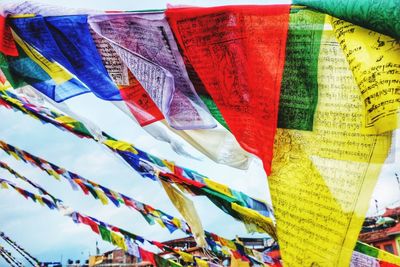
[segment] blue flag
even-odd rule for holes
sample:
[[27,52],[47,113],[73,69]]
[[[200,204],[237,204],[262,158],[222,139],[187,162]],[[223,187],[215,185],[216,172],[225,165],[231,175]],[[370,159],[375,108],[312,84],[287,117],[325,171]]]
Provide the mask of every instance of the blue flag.
[[[39,53],[50,62],[55,62],[71,74],[71,79],[61,82],[51,81],[51,79],[47,79],[45,85],[41,82],[35,83],[29,80],[26,81],[55,101],[60,102],[83,93],[92,92],[97,96],[105,100],[121,100],[119,90],[109,76],[102,63],[89,31],[86,16],[75,16],[45,17],[37,16],[32,18],[19,18],[11,20],[11,25],[16,34],[25,42]],[[41,65],[36,65],[34,76],[39,74],[42,81],[45,75],[49,76],[47,71]],[[37,70],[37,67],[42,68],[41,72]],[[52,85],[49,89],[49,84]]]
[[74,16],[62,16],[46,17],[45,19],[47,26],[51,33],[59,48],[74,68],[70,71],[75,74],[91,91],[99,97],[105,100],[122,100],[119,90],[110,77],[103,64],[94,42],[90,33],[87,21],[87,16],[83,15],[78,15]]

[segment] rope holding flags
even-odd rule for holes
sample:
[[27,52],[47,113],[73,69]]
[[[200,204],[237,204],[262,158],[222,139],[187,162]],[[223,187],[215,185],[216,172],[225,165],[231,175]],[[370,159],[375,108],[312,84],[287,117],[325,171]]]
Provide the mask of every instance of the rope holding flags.
[[[0,92],[0,103],[7,107],[11,107],[40,120],[51,124],[59,128],[75,134],[80,137],[86,137],[102,143],[121,157],[142,176],[156,181],[160,178],[169,183],[177,183],[195,195],[202,195],[206,196],[218,207],[228,214],[241,221],[253,213],[245,212],[239,213],[232,208],[234,203],[243,207],[255,210],[261,216],[251,216],[246,222],[256,222],[263,227],[258,227],[254,224],[249,225],[248,229],[252,229],[261,232],[266,232],[275,239],[276,235],[271,217],[271,210],[266,203],[252,198],[241,192],[231,189],[224,185],[217,183],[198,173],[189,169],[180,167],[169,161],[161,159],[145,152],[126,142],[117,140],[105,133],[101,132],[103,140],[101,141],[91,134],[84,124],[72,118],[43,107],[37,106],[21,98],[7,90],[0,91]],[[63,172],[55,165],[54,173]]]
[[23,266],[23,264],[16,259],[11,253],[4,248],[5,247],[0,246],[0,254],[6,262],[10,264],[10,266],[24,267]]
[[[139,242],[143,244],[146,242],[159,248],[160,250],[181,255],[185,255],[189,262],[196,262],[201,261],[205,264],[208,263],[194,256],[176,248],[172,248],[157,241],[149,240],[137,235],[131,233],[125,230],[98,220],[96,218],[84,215],[62,204],[58,204],[58,206],[47,206],[51,209],[57,210],[71,217],[75,223],[82,223],[90,227],[92,231],[100,235],[104,241],[107,241],[129,252],[131,252],[128,248],[133,246],[132,242]],[[43,203],[51,203],[51,201],[45,197],[40,196],[23,189],[4,179],[0,179],[0,183],[3,189],[7,189],[8,185],[21,195],[28,199],[29,198],[35,202],[38,202],[43,205]],[[260,262],[252,257],[248,257],[246,261],[252,262],[256,264],[260,264]],[[238,256],[236,253],[232,255]],[[208,252],[212,253],[214,252],[210,251]]]
[[23,248],[10,238],[11,237],[6,236],[4,232],[0,232],[0,237],[5,241],[11,246],[22,256],[33,266],[36,266],[41,263],[40,262],[37,258],[33,256],[29,253]]
[[[86,179],[77,174],[68,171],[32,154],[0,141],[0,146],[7,154],[39,168],[46,172],[50,175],[57,179],[61,177],[66,178],[70,183],[74,190],[79,186],[85,194],[90,194],[95,198],[100,200],[104,204],[108,203],[100,197],[104,194],[118,207],[122,204],[139,211],[149,224],[153,224],[155,220],[159,225],[168,229],[171,233],[179,228],[183,233],[192,234],[195,228],[190,228],[188,223],[181,219],[172,216],[147,204],[140,202],[125,195],[105,187],[92,181]],[[241,244],[234,242],[210,232],[205,231],[205,238],[207,241],[207,245],[213,248],[213,251],[216,251],[215,242],[224,247],[233,254],[238,255],[245,258],[249,258],[249,255],[254,255],[258,253],[253,250],[245,252],[245,248]],[[16,177],[35,187],[41,194],[46,195],[53,199],[54,205],[62,204],[62,201],[54,197],[39,185],[33,182],[20,174],[6,164],[0,161],[0,168],[3,168]],[[194,225],[198,222],[194,222],[190,225]]]

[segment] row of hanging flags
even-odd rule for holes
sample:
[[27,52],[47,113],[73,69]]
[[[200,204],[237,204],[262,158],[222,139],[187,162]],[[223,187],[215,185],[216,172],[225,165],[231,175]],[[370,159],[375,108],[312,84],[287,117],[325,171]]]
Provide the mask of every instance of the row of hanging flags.
[[[124,205],[140,212],[149,224],[157,223],[172,232],[178,229],[187,234],[192,234],[200,246],[206,244],[215,250],[216,245],[222,246],[223,251],[229,252],[233,255],[241,255],[245,258],[260,253],[248,249],[239,244],[207,231],[203,231],[200,220],[191,202],[181,192],[166,183],[175,180],[161,180],[166,192],[183,216],[187,221],[182,220],[111,189],[94,182],[45,160],[4,142],[0,140],[0,148],[9,155],[39,168],[57,179],[64,178],[69,182],[73,190],[81,189],[84,194],[91,195],[104,204],[111,202],[117,207]],[[270,210],[266,204],[251,198],[242,193],[213,182],[211,184],[213,188],[203,186],[206,191],[210,200],[229,214],[245,223],[249,230],[264,232],[269,231],[271,235],[275,237],[274,228],[269,218],[264,216],[270,214]],[[39,185],[20,174],[5,163],[0,161],[0,167],[16,177],[26,182],[38,190],[41,194],[47,195],[54,203],[37,201],[53,209],[60,201],[49,193]],[[69,127],[68,123],[59,129],[70,129],[72,133],[83,131],[83,124],[68,117],[67,121],[77,128]],[[187,187],[193,195],[201,195],[201,184],[197,181],[191,181],[186,178],[190,184],[194,182],[196,186]],[[25,107],[30,107],[32,111],[36,110],[43,114],[58,114],[54,111],[25,103]],[[22,107],[17,98],[4,98],[17,107]],[[147,166],[146,172],[137,168],[144,166],[136,164],[134,168],[139,170],[142,175],[150,172],[151,166]],[[158,172],[160,177],[164,176],[175,177],[170,174]],[[51,122],[43,117],[41,117],[43,122]],[[188,184],[179,184],[185,188]],[[33,113],[25,113],[35,117]],[[161,164],[162,160],[155,161]],[[35,118],[40,118],[37,113]],[[9,92],[7,95],[14,96]],[[60,124],[52,124],[58,126]]]
[[[0,148],[9,155],[39,168],[55,178],[59,180],[61,176],[69,182],[73,190],[77,190],[81,189],[84,194],[91,195],[106,205],[109,199],[117,208],[123,205],[138,211],[151,226],[156,222],[161,226],[168,229],[171,233],[178,229],[184,233],[194,236],[198,244],[204,246],[209,245],[213,251],[219,251],[218,246],[223,247],[225,252],[230,252],[235,255],[241,255],[246,258],[246,251],[253,257],[258,251],[249,250],[239,243],[234,242],[207,231],[203,231],[202,226],[195,223],[190,224],[181,219],[177,218],[151,206],[89,180],[82,177],[77,174],[70,172],[53,164],[17,148],[0,141]],[[0,168],[4,169],[15,177],[24,181],[38,190],[41,194],[50,198],[53,203],[45,202],[39,202],[46,205],[51,209],[62,203],[62,201],[54,197],[39,185],[20,174],[5,163],[0,161]],[[194,211],[194,217],[191,222],[200,220]]]
[[125,230],[98,220],[95,218],[85,215],[73,210],[67,206],[61,205],[54,206],[54,204],[48,204],[52,202],[45,197],[35,194],[20,187],[5,179],[0,179],[0,182],[3,188],[11,187],[26,198],[44,205],[45,204],[51,209],[55,209],[72,218],[74,222],[78,224],[81,223],[90,227],[92,231],[100,235],[103,240],[111,243],[125,250],[130,254],[139,258],[145,261],[149,261],[156,266],[183,266],[175,262],[167,260],[153,253],[140,248],[137,244],[137,242],[143,244],[147,243],[155,246],[164,252],[170,252],[185,255],[187,260],[190,256],[190,261],[185,262],[197,261],[199,266],[213,266],[202,260],[175,248],[172,248],[156,241],[147,240],[142,237],[129,232]]
[[[263,233],[267,233],[276,239],[276,233],[271,218],[271,208],[264,202],[251,197],[243,193],[216,182],[192,170],[175,165],[174,163],[154,156],[139,149],[131,144],[117,140],[101,130],[93,130],[97,133],[92,134],[86,127],[84,123],[42,106],[37,106],[14,94],[6,90],[7,91],[0,91],[0,104],[20,111],[44,122],[49,123],[59,128],[75,134],[80,137],[92,138],[94,140],[101,143],[121,157],[135,170],[141,175],[154,181],[161,181],[164,188],[173,203],[188,221],[193,217],[190,213],[191,208],[187,207],[183,209],[185,203],[190,201],[179,192],[178,188],[171,187],[171,184],[175,184],[194,195],[202,195],[207,197],[218,207],[233,217],[244,222],[249,231],[255,231]],[[38,162],[36,165],[50,174],[56,177],[63,176],[70,180],[70,177],[81,177],[42,159],[38,159],[33,161],[28,159],[37,159],[33,155],[0,141],[0,148],[17,158],[21,157],[24,161],[33,163]],[[88,184],[97,185],[93,182],[88,182]],[[192,224],[198,224],[195,219]],[[102,190],[108,197],[107,191]],[[110,199],[113,203],[117,202]]]
[[[39,266],[41,263],[38,259],[25,250],[24,248],[19,245],[13,240],[3,232],[0,232],[0,238],[4,240],[7,244],[20,254],[27,262],[33,266]],[[11,253],[8,254],[11,255]]]
[[[55,209],[72,218],[75,223],[81,223],[90,227],[92,231],[100,235],[103,240],[111,243],[123,249],[133,256],[152,263],[156,266],[182,266],[174,262],[169,262],[156,254],[146,251],[139,247],[145,244],[153,245],[163,252],[173,253],[179,255],[187,263],[195,263],[199,266],[216,266],[211,262],[207,262],[201,259],[176,248],[172,248],[157,241],[149,240],[137,235],[131,233],[125,230],[98,220],[96,218],[85,215],[73,210],[67,206],[66,207],[60,199],[55,205],[48,197],[54,198],[52,195],[44,196],[32,193],[24,189],[5,179],[0,178],[1,187],[6,189],[10,187],[26,198],[45,206],[51,209]],[[265,260],[273,264],[274,260],[265,255],[260,252],[246,248],[242,245],[236,242],[219,237],[215,235],[209,234],[209,239],[208,244],[214,244],[209,247],[209,252],[216,256],[221,258],[225,254],[230,255],[239,262],[243,262],[249,264],[261,266]],[[166,262],[161,265],[155,262],[155,259]],[[211,239],[216,238],[218,244]]]
[[15,258],[7,249],[0,245],[0,257],[1,257],[10,265],[8,266],[15,267],[13,266],[19,267],[23,267],[22,263]]
[[[338,3],[314,0],[297,0],[294,4],[305,5],[229,6],[208,8],[172,7],[163,12],[134,12],[104,13],[57,9],[28,2],[17,5],[3,5],[4,15],[0,20],[0,65],[4,87],[0,94],[0,103],[80,136],[92,139],[109,147],[144,177],[161,181],[168,195],[189,225],[192,233],[201,244],[201,234],[195,230],[200,225],[181,190],[205,196],[227,213],[244,222],[250,231],[266,232],[279,241],[283,262],[289,266],[348,266],[350,261],[375,183],[384,162],[390,162],[391,131],[397,129],[400,103],[400,39],[399,0],[351,0]],[[262,159],[268,179],[276,221],[276,231],[271,220],[271,212],[266,204],[211,180],[198,173],[153,156],[130,144],[120,141],[69,116],[34,104],[30,97],[40,97],[60,107],[57,102],[88,92],[113,103],[156,138],[169,142],[177,152],[185,154],[170,138],[168,131],[173,131],[216,162],[246,169],[252,153]],[[118,197],[111,198],[102,187],[79,176],[67,178],[103,202],[108,198],[113,204]],[[9,83],[16,89],[21,87],[33,93],[22,97],[6,89]],[[74,174],[49,163],[45,169],[58,174]],[[391,264],[400,264],[391,258]]]

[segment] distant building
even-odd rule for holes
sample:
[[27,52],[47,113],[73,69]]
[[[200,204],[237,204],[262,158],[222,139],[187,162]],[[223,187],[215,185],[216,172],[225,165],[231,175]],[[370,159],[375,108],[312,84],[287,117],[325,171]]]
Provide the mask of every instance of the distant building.
[[91,256],[89,259],[89,267],[116,267],[150,267],[153,265],[149,262],[143,261],[131,255],[127,254],[124,250],[120,249],[116,249],[104,253],[103,255]]
[[387,208],[384,214],[379,217],[367,218],[364,223],[363,228],[359,236],[359,240],[363,242],[396,255],[400,255],[400,206],[392,209]]

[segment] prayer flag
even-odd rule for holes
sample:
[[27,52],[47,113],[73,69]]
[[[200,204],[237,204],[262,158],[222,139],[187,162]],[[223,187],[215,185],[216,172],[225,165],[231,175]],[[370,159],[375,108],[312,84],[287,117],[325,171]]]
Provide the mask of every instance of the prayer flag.
[[308,7],[358,25],[393,37],[398,40],[400,38],[399,1],[397,0],[349,0],[337,1],[315,0],[294,0],[292,4],[303,5]]
[[124,14],[102,15],[91,16],[89,21],[92,27],[97,34],[109,42],[121,59],[147,92],[161,111],[170,125],[176,129],[206,129],[216,127],[215,123],[207,108],[198,97],[188,76],[182,59],[168,24],[164,17],[163,13],[128,13]]
[[272,157],[273,141],[277,124],[279,97],[285,57],[285,51],[290,5],[272,5],[270,6],[230,6],[206,8],[174,8],[166,10],[166,15],[184,55],[188,59],[222,114],[229,128],[240,144],[245,150],[258,156],[263,160],[265,171],[269,174]]
[[345,57],[327,23],[321,41],[318,68],[318,104],[314,121],[314,128],[312,132],[293,130],[279,129],[275,137],[275,148],[271,174],[268,178],[277,225],[277,232],[283,262],[290,266],[308,266],[312,265],[327,266],[349,266],[353,250],[366,213],[371,195],[379,174],[381,166],[387,156],[390,145],[390,135],[364,135],[361,130],[362,105],[359,92],[347,63]]
[[341,46],[349,64],[361,93],[361,98],[364,105],[363,127],[365,132],[375,134],[394,130],[400,126],[398,122],[400,117],[400,42],[394,38],[375,32],[366,29],[338,19],[332,18],[332,23],[336,37]]
[[0,52],[10,56],[18,56],[18,50],[17,50],[15,42],[12,36],[11,30],[6,20],[6,17],[0,15]]

